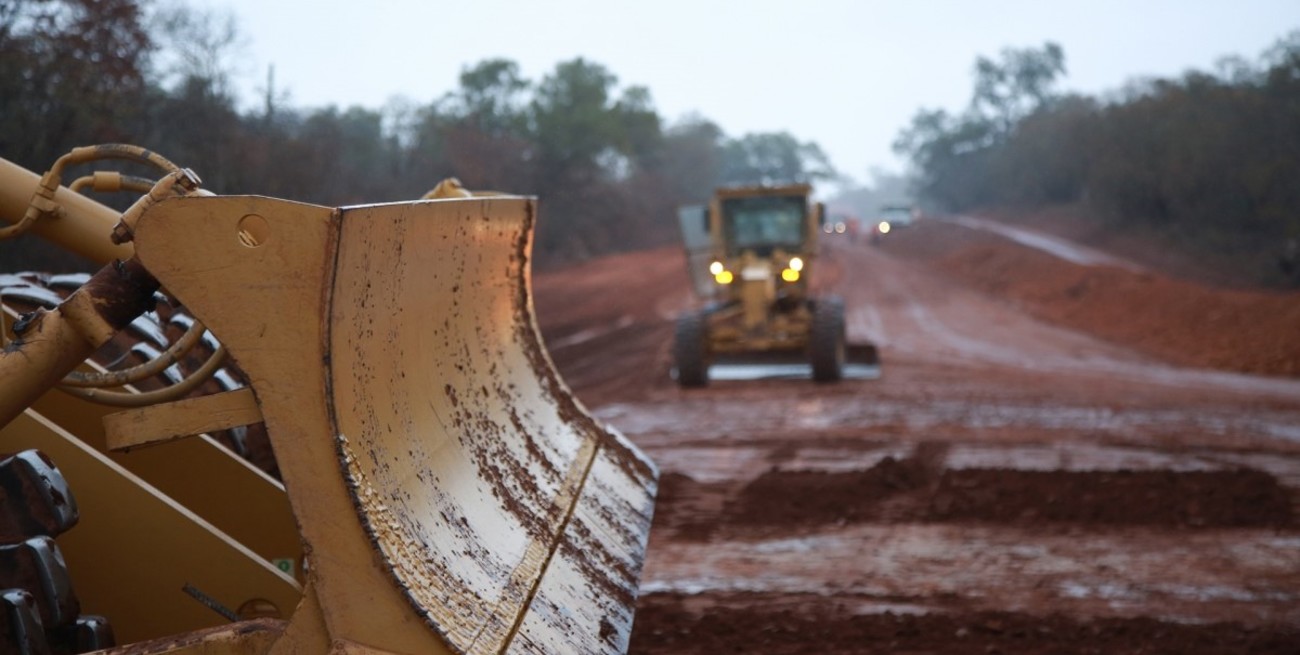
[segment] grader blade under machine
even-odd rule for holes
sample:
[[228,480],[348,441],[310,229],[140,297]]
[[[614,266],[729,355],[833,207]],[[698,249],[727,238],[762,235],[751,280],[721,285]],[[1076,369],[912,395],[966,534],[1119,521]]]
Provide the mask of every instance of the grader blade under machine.
[[[0,159],[0,238],[46,238],[105,266],[70,290],[67,279],[0,275],[4,342],[0,362],[0,652],[41,654],[82,652],[243,654],[623,652],[627,646],[658,476],[654,465],[615,431],[592,420],[555,372],[534,325],[529,260],[536,209],[533,199],[502,195],[476,197],[455,185],[416,202],[332,208],[255,196],[217,196],[202,190],[195,174],[141,148],[113,145],[76,149],[41,177]],[[158,182],[102,173],[77,179],[71,186],[144,193],[121,215],[61,184],[66,170],[104,159],[135,159],[164,169]],[[246,450],[258,434],[273,451],[259,467]],[[126,343],[129,334],[151,335],[158,343]]]

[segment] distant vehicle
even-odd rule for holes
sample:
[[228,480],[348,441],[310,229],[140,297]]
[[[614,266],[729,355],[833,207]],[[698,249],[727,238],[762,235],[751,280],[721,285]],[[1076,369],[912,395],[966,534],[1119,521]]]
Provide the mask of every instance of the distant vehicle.
[[878,220],[872,227],[872,242],[877,243],[884,236],[895,230],[905,228],[913,224],[919,215],[919,210],[909,205],[892,205],[882,207]]
[[829,221],[824,223],[822,227],[824,233],[829,234],[844,234],[847,230],[847,224],[842,221],[829,222]]

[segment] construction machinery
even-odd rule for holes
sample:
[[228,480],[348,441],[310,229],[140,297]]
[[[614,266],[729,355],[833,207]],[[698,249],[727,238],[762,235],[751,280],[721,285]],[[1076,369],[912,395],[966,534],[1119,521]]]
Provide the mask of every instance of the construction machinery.
[[[616,431],[593,420],[555,372],[536,329],[528,265],[537,206],[530,197],[476,197],[455,184],[414,202],[332,208],[255,196],[217,196],[203,190],[197,176],[140,147],[109,145],[75,149],[40,177],[0,158],[0,239],[45,237],[105,266],[70,293],[43,299],[38,289],[6,296],[0,364],[0,454],[0,507],[0,653],[78,653],[116,645],[111,653],[279,654],[623,652],[627,646],[657,480],[656,467]],[[72,185],[144,193],[121,215],[61,184],[67,170],[107,159],[133,160],[161,168],[159,181],[95,172]],[[258,425],[273,448],[277,479],[209,435]],[[142,350],[121,342],[124,334],[158,332],[160,301],[190,316],[170,343]],[[138,364],[86,359],[106,348],[148,355]],[[174,374],[191,349],[204,353],[187,373]],[[172,383],[149,384],[161,372],[173,374]]]
[[874,345],[846,343],[844,303],[838,297],[812,295],[809,282],[817,260],[817,238],[825,221],[825,206],[811,201],[812,188],[806,184],[719,188],[708,205],[681,207],[679,217],[691,276],[698,296],[706,302],[702,308],[685,313],[677,320],[673,350],[677,382],[684,387],[704,386],[721,365],[765,367],[802,363],[816,382],[834,382],[845,376],[846,367],[878,367],[879,359]]

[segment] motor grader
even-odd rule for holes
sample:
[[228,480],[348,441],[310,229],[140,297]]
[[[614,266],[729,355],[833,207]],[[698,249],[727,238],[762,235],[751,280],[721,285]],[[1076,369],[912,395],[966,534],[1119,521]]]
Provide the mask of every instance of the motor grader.
[[[480,198],[451,183],[421,201],[332,208],[263,197],[215,195],[203,189],[197,175],[141,147],[107,145],[74,149],[40,177],[0,158],[0,238],[46,238],[105,266],[69,293],[43,297],[38,276],[0,276],[4,340],[0,367],[0,652],[32,654],[85,652],[230,654],[623,652],[627,644],[658,477],[654,465],[616,431],[593,420],[555,372],[536,329],[528,266],[536,211],[534,199],[496,194]],[[267,474],[212,436],[258,425],[273,449],[277,476]],[[63,186],[71,171],[111,160],[137,161],[161,170],[158,180],[96,170]],[[162,304],[187,317],[171,342],[122,344],[131,333],[160,338]],[[143,193],[121,214],[72,189]],[[176,373],[198,351],[197,365]]]
[[842,379],[846,365],[877,366],[879,357],[873,344],[847,344],[843,301],[836,296],[814,296],[810,291],[810,280],[817,256],[817,238],[825,219],[825,206],[811,201],[812,186],[806,184],[718,188],[708,205],[682,207],[679,216],[691,275],[697,294],[707,302],[704,307],[681,314],[676,324],[673,353],[677,382],[684,387],[706,386],[712,368],[720,364],[762,367],[803,361],[810,366],[813,381],[832,382]]

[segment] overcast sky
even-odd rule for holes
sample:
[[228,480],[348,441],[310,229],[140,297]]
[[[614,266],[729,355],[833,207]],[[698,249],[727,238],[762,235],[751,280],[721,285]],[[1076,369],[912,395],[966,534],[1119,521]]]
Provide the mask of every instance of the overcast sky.
[[1300,25],[1300,0],[1095,0],[1079,2],[1024,1],[676,0],[625,2],[614,0],[472,0],[457,3],[408,0],[325,2],[255,0],[193,0],[197,5],[232,11],[247,42],[237,62],[236,87],[246,105],[253,105],[273,63],[277,88],[289,92],[289,105],[301,108],[359,105],[376,110],[396,95],[424,104],[455,88],[463,66],[499,56],[518,61],[526,77],[537,81],[559,62],[581,56],[604,65],[625,85],[648,86],[657,110],[670,121],[694,111],[716,122],[732,137],[748,132],[785,130],[821,145],[842,172],[863,181],[872,166],[898,170],[904,165],[889,149],[894,137],[920,107],[961,110],[970,98],[973,62],[978,55],[995,56],[1003,47],[1036,47],[1050,40],[1061,44],[1067,57],[1064,89],[1092,93],[1115,90],[1134,77],[1174,76],[1192,68],[1207,70],[1223,55],[1241,55],[1253,61],[1267,47]]

